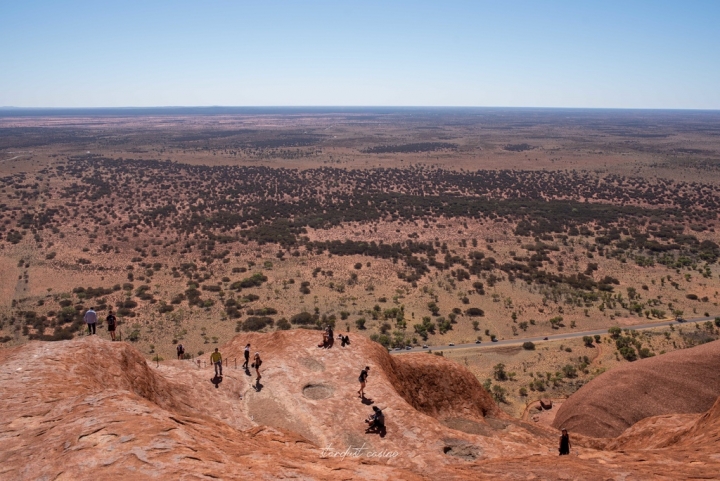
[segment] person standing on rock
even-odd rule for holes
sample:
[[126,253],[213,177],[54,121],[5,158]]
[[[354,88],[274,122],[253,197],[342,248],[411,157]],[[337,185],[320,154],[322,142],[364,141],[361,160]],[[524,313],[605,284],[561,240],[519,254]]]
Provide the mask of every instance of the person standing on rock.
[[560,438],[559,449],[559,455],[570,455],[570,449],[571,445],[569,435],[566,429],[562,429],[562,433]]
[[366,385],[366,382],[370,367],[366,366],[361,372],[359,377],[358,380],[360,383],[360,389],[358,392],[361,398],[364,398],[364,389]]
[[259,352],[256,352],[254,356],[254,362],[253,360],[252,366],[256,371],[256,380],[258,383],[262,376],[259,372],[259,369],[262,363]]
[[109,333],[110,333],[111,341],[115,341],[116,340],[115,336],[116,326],[116,318],[111,308],[106,318],[106,320]]
[[328,341],[327,348],[332,348],[334,344],[334,334],[333,330],[331,326],[328,326],[327,330],[328,334]]
[[96,332],[97,314],[94,309],[94,307],[90,307],[90,309],[85,313],[84,317],[84,321],[87,325],[88,329],[88,335],[92,335],[97,333]]
[[178,360],[183,360],[185,350],[184,349],[184,345],[183,347],[182,343],[179,343],[176,349],[177,351],[177,356]]
[[244,352],[244,363],[242,367],[247,370],[248,368],[250,353],[250,348],[251,344],[249,343],[245,345]]
[[214,365],[215,369],[215,375],[218,376],[222,376],[222,357],[220,352],[219,354],[218,348],[215,348],[215,350],[211,355],[211,363]]

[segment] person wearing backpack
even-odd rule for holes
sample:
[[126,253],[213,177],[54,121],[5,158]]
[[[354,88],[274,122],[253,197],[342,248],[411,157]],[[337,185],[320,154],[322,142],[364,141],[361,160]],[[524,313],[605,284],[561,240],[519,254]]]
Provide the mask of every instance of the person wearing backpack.
[[364,398],[364,389],[366,385],[366,382],[368,374],[370,367],[366,366],[361,372],[359,376],[358,380],[360,383],[360,389],[358,392],[361,398]]
[[115,333],[116,329],[116,318],[114,314],[113,313],[112,309],[110,309],[107,318],[106,316],[106,321],[108,325],[108,330],[110,334],[111,338],[111,341],[116,341]]
[[177,354],[178,360],[182,360],[183,359],[185,350],[184,351],[184,346],[180,343],[179,345],[178,343],[176,350],[177,350]]

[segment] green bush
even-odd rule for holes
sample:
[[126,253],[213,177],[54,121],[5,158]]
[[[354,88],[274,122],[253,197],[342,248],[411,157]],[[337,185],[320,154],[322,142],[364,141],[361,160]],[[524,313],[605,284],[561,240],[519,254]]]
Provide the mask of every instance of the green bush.
[[523,343],[522,347],[526,350],[535,350],[535,345],[534,343],[530,341],[527,341]]
[[290,318],[290,322],[293,324],[304,325],[308,325],[315,324],[316,320],[314,316],[307,312],[302,312],[295,315]]
[[246,319],[241,325],[241,329],[246,332],[251,331],[259,331],[268,326],[272,326],[274,322],[271,318],[263,316],[262,317],[256,316],[251,316]]

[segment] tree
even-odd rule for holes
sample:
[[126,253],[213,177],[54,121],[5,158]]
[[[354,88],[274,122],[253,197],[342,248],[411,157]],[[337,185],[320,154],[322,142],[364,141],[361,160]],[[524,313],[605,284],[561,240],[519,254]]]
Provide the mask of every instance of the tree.
[[609,327],[608,332],[613,339],[618,339],[622,331],[620,327],[616,326],[614,326],[610,328]]
[[500,381],[506,381],[508,378],[507,372],[505,370],[505,365],[501,363],[497,364],[493,367],[493,375],[495,380]]
[[563,320],[563,316],[558,316],[551,318],[549,321],[553,329],[558,329],[561,325]]
[[495,400],[500,403],[500,402],[505,403],[507,402],[506,397],[507,392],[506,389],[501,386],[497,385],[493,385],[495,386],[492,386],[492,393]]
[[[480,330],[479,329],[479,321],[475,320],[472,321],[473,329],[476,331]],[[718,318],[717,317],[716,322],[720,323],[720,318]]]
[[355,321],[355,324],[358,330],[364,330],[366,329],[365,325],[366,321],[365,318],[360,318]]
[[562,369],[564,375],[568,378],[573,378],[577,377],[577,371],[575,367],[569,364],[565,365]]
[[593,347],[593,337],[589,336],[583,336],[583,341],[586,347]]

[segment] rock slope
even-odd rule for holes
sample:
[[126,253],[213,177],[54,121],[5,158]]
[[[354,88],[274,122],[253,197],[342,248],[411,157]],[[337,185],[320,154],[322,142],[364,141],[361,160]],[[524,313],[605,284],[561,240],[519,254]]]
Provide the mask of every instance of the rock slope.
[[556,415],[553,426],[592,437],[616,437],[637,422],[650,417],[668,414],[700,414],[711,408],[720,394],[720,340],[699,346],[633,362],[620,366],[597,377],[567,399]]
[[[431,354],[408,354],[391,357],[382,347],[364,338],[353,338],[349,348],[317,349],[318,331],[293,330],[266,334],[240,335],[220,349],[229,362],[219,389],[211,383],[212,369],[186,361],[163,361],[158,368],[127,343],[111,343],[94,337],[54,343],[33,342],[18,348],[0,350],[0,479],[235,479],[239,478],[328,480],[349,479],[380,480],[459,479],[672,479],[712,477],[720,468],[720,460],[711,456],[717,441],[719,407],[681,433],[671,450],[617,452],[576,446],[572,456],[557,458],[556,434],[506,417],[466,368]],[[264,357],[261,383],[234,366],[247,342]],[[387,435],[366,434],[363,420],[371,410],[371,402],[383,408],[387,415]],[[371,367],[364,403],[357,395],[359,370],[367,364]]]

